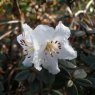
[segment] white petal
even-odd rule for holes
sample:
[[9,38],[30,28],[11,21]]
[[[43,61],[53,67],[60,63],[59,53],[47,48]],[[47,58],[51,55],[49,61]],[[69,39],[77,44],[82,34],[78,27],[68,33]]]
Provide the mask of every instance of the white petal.
[[59,52],[60,52],[58,55],[59,59],[67,59],[71,60],[77,57],[77,53],[72,47],[67,40],[62,43],[61,44],[62,46]]
[[26,48],[27,47],[23,37],[21,33],[18,37],[17,35],[17,40],[20,45],[24,48]]
[[42,65],[43,67],[49,71],[49,73],[56,74],[60,72],[60,70],[58,66],[58,59],[55,58],[50,56],[51,55],[46,55],[45,57],[45,61]]
[[33,63],[32,60],[33,62],[33,52],[29,54],[25,57],[25,58],[22,64],[26,67],[31,67]]
[[32,38],[31,37],[33,29],[29,26],[26,24],[22,24],[23,34],[24,39],[27,45],[31,45],[32,43]]
[[41,65],[43,62],[43,52],[39,51],[35,51],[34,53],[33,62],[35,68],[40,71],[42,69]]
[[60,23],[56,26],[55,30],[56,34],[55,32],[56,37],[63,38],[64,39],[68,39],[69,38],[71,33],[70,34],[70,29],[64,25],[63,25],[61,21],[58,22]]
[[45,47],[48,39],[51,39],[53,34],[54,30],[53,28],[46,25],[39,25],[33,30],[35,31],[33,31],[31,36],[32,36],[35,50],[39,50],[40,49],[44,50]]

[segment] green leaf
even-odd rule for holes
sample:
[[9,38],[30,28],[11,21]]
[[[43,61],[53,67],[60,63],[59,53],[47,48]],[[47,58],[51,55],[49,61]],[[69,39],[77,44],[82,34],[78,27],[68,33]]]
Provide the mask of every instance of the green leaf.
[[38,93],[40,90],[40,84],[38,80],[35,80],[30,86],[31,93]]
[[26,95],[35,95],[40,92],[40,88],[41,90],[40,86],[40,82],[37,80],[34,81],[28,85],[27,89],[26,89],[25,93],[22,94]]
[[34,95],[32,94],[31,94],[31,90],[29,90],[25,92],[24,91],[23,95]]
[[49,86],[52,85],[55,79],[55,76],[48,72],[48,71],[44,69],[39,73],[38,78],[38,79],[45,83],[45,84]]
[[28,82],[30,83],[34,81],[36,77],[35,73],[34,72],[30,74],[28,78]]
[[81,37],[85,35],[86,33],[83,31],[76,31],[75,34],[76,37]]
[[67,88],[67,92],[68,94],[66,95],[78,95],[78,91],[76,85],[74,85],[72,86]]
[[92,86],[92,82],[90,80],[84,79],[76,79],[75,82],[76,83],[79,85],[86,87],[91,87]]
[[27,70],[23,71],[22,71],[17,74],[15,78],[15,80],[20,81],[22,81],[28,79],[28,78],[30,74],[31,73]]
[[0,92],[0,95],[5,95],[4,92]]
[[77,69],[79,70],[75,70],[75,72],[73,74],[74,78],[84,78],[88,75],[87,74],[84,70],[85,69]]
[[1,81],[0,84],[0,91],[3,91],[4,89],[4,87]]
[[76,69],[74,68],[78,67],[71,62],[62,60],[59,60],[59,64],[61,64],[66,67],[72,69]]
[[58,74],[63,74],[61,75],[69,79],[71,76],[68,70],[62,66],[61,68],[60,66],[60,73]]
[[64,67],[60,68],[60,72],[56,75],[55,80],[53,84],[53,88],[55,89],[59,89],[66,85],[67,85],[68,80],[72,77],[71,76],[69,72],[64,68],[62,68]]
[[83,28],[86,32],[90,33],[92,30],[93,29],[89,27],[86,23],[81,21],[80,23],[79,21],[81,28]]
[[56,90],[53,90],[53,91],[52,95],[63,95],[60,91]]
[[95,78],[91,77],[87,79],[92,82],[92,88],[94,88],[95,90]]
[[86,56],[83,54],[82,55],[81,53],[80,58],[85,64],[89,65],[91,69],[95,69],[95,56],[94,55],[90,55]]

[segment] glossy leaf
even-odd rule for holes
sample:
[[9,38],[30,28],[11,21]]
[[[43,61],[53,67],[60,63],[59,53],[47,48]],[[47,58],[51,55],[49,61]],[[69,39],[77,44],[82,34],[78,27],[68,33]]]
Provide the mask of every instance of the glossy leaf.
[[74,78],[84,78],[88,75],[87,74],[84,69],[79,69],[75,70],[73,74]]
[[89,68],[95,69],[95,56],[92,55],[86,56],[82,54],[83,55],[80,55],[81,60],[85,63],[91,67]]
[[35,80],[36,76],[34,72],[30,74],[27,80],[28,80],[29,83],[33,82]]
[[28,79],[29,75],[30,75],[29,71],[22,71],[20,72],[16,75],[15,80],[20,81],[22,81]]
[[26,90],[23,94],[26,95],[36,95],[37,92],[38,94],[41,88],[40,87],[40,82],[36,80],[34,82],[30,83],[29,84]]
[[53,90],[53,91],[52,95],[63,95],[60,91],[56,90]]
[[72,63],[72,62],[61,60],[59,60],[59,64],[61,64],[67,68],[74,69],[77,67],[77,66]]
[[0,95],[5,95],[5,93],[4,92],[0,92]]
[[39,81],[35,80],[31,85],[30,83],[30,89],[31,93],[38,93],[39,92],[41,88],[40,89],[40,85]]
[[52,85],[53,81],[54,83],[55,77],[55,76],[48,72],[48,71],[44,69],[41,71],[40,72],[38,76],[38,79],[45,83],[45,84],[49,86]]
[[76,79],[75,81],[78,85],[86,87],[91,87],[92,83],[92,82],[86,79]]
[[75,34],[76,37],[81,37],[85,35],[86,33],[83,31],[76,31]]
[[90,80],[92,83],[92,88],[94,88],[95,90],[95,78],[91,77],[89,77],[88,80]]
[[67,88],[67,91],[68,95],[78,95],[78,91],[76,86],[74,85],[72,86]]
[[55,89],[59,89],[66,85],[67,85],[67,83],[71,76],[69,72],[69,71],[64,68],[60,68],[60,73],[57,74],[55,78],[55,83],[54,81],[53,88]]

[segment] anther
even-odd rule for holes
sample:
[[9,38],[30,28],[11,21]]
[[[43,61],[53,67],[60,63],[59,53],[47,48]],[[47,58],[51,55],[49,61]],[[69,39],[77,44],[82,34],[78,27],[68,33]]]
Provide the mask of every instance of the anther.
[[51,43],[53,42],[52,40]]
[[61,45],[60,42],[57,44]]
[[59,52],[55,52],[58,54],[59,54]]
[[61,46],[58,46],[59,49],[61,49]]
[[58,46],[60,49],[61,46],[62,45]]
[[61,47],[61,45],[58,46]]
[[28,56],[29,59],[31,56]]
[[27,46],[24,40],[20,40],[21,44],[22,45],[23,45]]
[[56,44],[58,41],[55,41]]
[[53,57],[52,52],[51,55],[50,53],[51,57]]

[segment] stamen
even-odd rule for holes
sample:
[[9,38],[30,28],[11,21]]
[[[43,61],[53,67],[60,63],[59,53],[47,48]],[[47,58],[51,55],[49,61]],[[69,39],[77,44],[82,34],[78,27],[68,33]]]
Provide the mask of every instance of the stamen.
[[58,48],[61,49],[61,45],[59,45]]
[[51,54],[50,54],[52,58],[53,56],[52,52]]
[[60,43],[57,44],[62,45]]
[[48,51],[51,56],[52,58],[56,52],[57,55],[58,54],[59,54],[58,48],[59,49],[61,49],[61,45],[60,42],[56,41],[55,42],[51,41],[48,41],[45,49],[45,55],[46,55]]
[[51,43],[53,42],[52,40]]
[[62,45],[57,46],[60,48],[61,46]]
[[21,44],[22,45],[23,45],[27,46],[24,40],[20,40]]
[[55,41],[56,44],[58,41]]
[[31,56],[28,56],[29,59]]
[[58,54],[59,54],[59,52],[55,52]]

